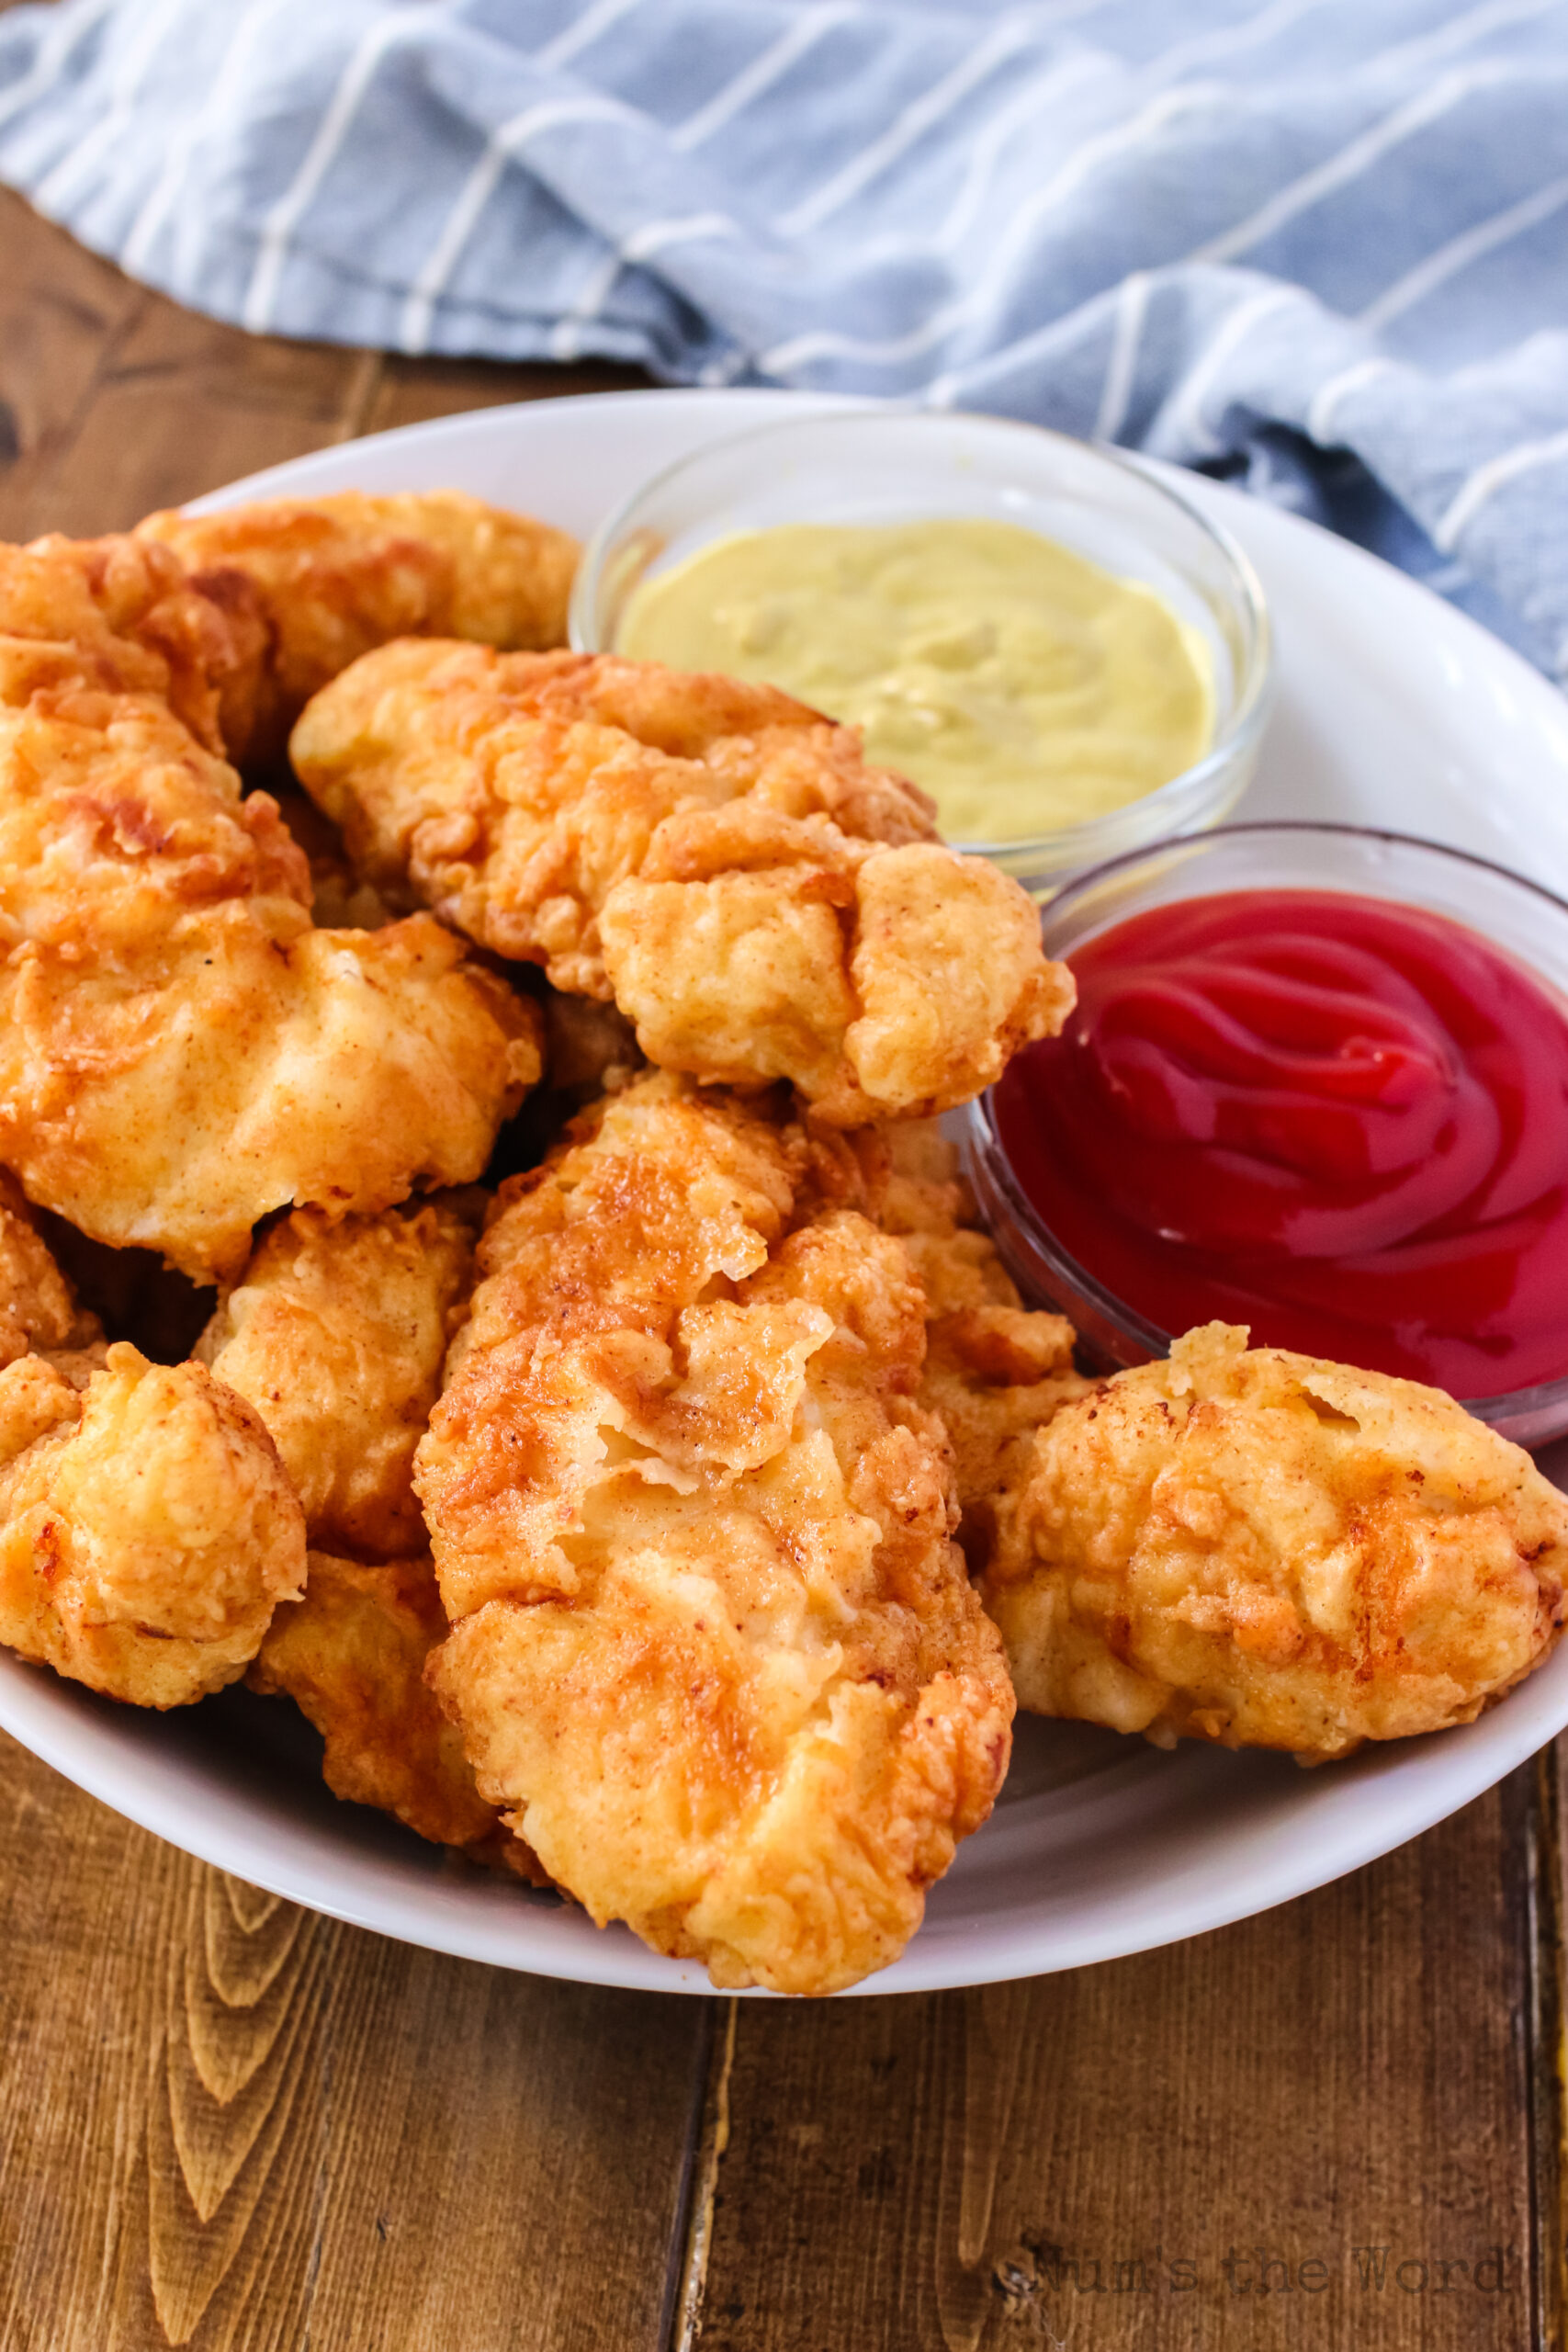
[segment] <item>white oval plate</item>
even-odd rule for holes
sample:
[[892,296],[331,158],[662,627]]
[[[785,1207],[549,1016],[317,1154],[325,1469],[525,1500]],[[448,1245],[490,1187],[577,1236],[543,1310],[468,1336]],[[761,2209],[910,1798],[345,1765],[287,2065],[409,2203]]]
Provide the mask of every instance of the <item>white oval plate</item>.
[[[931,1896],[925,1926],[904,1957],[863,1991],[921,1991],[1043,1973],[1159,1946],[1250,1915],[1315,1887],[1390,1850],[1478,1795],[1568,1724],[1568,1643],[1537,1675],[1472,1726],[1364,1752],[1348,1763],[1305,1773],[1286,1758],[1185,1746],[1169,1754],[1090,1728],[1021,1721],[1013,1770],[996,1815]],[[1254,560],[1274,608],[1280,701],[1247,816],[1314,816],[1388,825],[1486,854],[1568,893],[1568,702],[1508,650],[1415,582],[1315,526],[1186,473],[1184,493],[1230,528]],[[166,1717],[119,1707],[0,1653],[0,1724],[62,1773],[141,1826],[244,1880],[344,1920],[444,1952],[578,1981],[695,1993],[708,1989],[702,1969],[653,1955],[624,1928],[597,1931],[579,1910],[458,1864],[375,1813],[334,1801],[320,1781],[314,1743],[293,1710],[239,1690]],[[262,494],[456,486],[585,533],[647,474],[709,438],[803,406],[845,406],[782,392],[613,393],[480,411],[326,450],[231,486],[206,505]]]

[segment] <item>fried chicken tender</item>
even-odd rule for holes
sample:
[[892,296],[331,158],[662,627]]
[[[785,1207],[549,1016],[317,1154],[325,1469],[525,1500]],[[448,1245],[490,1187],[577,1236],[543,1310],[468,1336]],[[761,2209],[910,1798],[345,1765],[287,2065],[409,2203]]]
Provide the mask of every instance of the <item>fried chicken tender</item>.
[[110,1245],[152,1248],[199,1283],[231,1275],[244,1261],[257,1220],[293,1200],[368,1214],[422,1186],[468,1182],[482,1169],[500,1124],[539,1068],[534,1030],[502,984],[467,966],[459,943],[431,918],[415,918],[378,933],[333,933],[259,922],[248,907],[231,904],[182,919],[133,966],[85,970],[29,945],[0,975],[0,1152],[33,1197]]
[[197,1365],[154,1367],[128,1343],[114,1344],[81,1390],[39,1354],[25,1354],[0,1371],[0,1642],[94,1689],[135,1704],[163,1709],[187,1703],[238,1679],[259,1646],[276,1603],[298,1596],[306,1566],[302,1514],[269,1438],[253,1410]]
[[[484,1196],[472,1190],[400,1212],[334,1223],[315,1210],[298,1211],[268,1233],[197,1343],[197,1356],[255,1408],[270,1431],[304,1510],[310,1549],[304,1596],[278,1611],[246,1679],[255,1690],[291,1696],[325,1740],[324,1776],[336,1796],[389,1812],[419,1835],[543,1883],[537,1863],[479,1797],[459,1741],[422,1678],[427,1656],[447,1630],[412,1480],[413,1451],[433,1406],[448,1342],[465,1310]],[[334,1544],[374,1558],[333,1556]]]
[[299,1210],[269,1231],[197,1342],[196,1353],[224,1384],[250,1401],[268,1428],[303,1506],[312,1548],[392,1556],[423,1551],[427,1535],[412,1484],[414,1450],[435,1400],[447,1344],[466,1311],[482,1194],[442,1195],[424,1206],[334,1221],[317,1209]]
[[757,1107],[654,1072],[584,1115],[547,1166],[505,1186],[480,1252],[481,1279],[415,1471],[453,1633],[431,1660],[431,1680],[461,1731],[480,1787],[598,1922],[623,1917],[658,1951],[704,1959],[716,1984],[826,1994],[892,1961],[919,1923],[925,1891],[989,1811],[1008,1762],[1013,1702],[994,1631],[983,1617],[953,1543],[940,1430],[918,1404],[924,1304],[903,1250],[854,1207],[863,1171],[849,1146],[815,1144],[773,1099]]
[[292,1201],[368,1214],[403,1198],[415,1184],[467,1183],[481,1170],[501,1123],[540,1073],[538,1015],[427,915],[371,933],[311,927],[310,870],[265,794],[241,800],[238,778],[152,696],[107,694],[77,683],[35,690],[25,707],[0,709],[0,1154],[32,1198],[107,1244],[152,1248],[200,1282],[235,1272],[260,1217]]
[[894,1129],[890,1135],[892,1171],[878,1214],[883,1229],[900,1237],[926,1295],[927,1344],[920,1400],[940,1416],[949,1438],[961,1516],[957,1539],[974,1563],[982,1565],[994,1548],[997,1510],[1028,1476],[1036,1435],[1064,1406],[1093,1386],[1073,1366],[1073,1327],[1060,1315],[1025,1308],[988,1236],[979,1228],[975,1204],[959,1175],[956,1149],[932,1121]]
[[270,639],[258,594],[249,582],[236,572],[204,587],[192,584],[175,553],[155,542],[118,534],[80,542],[53,534],[25,547],[0,544],[0,705],[24,708],[35,693],[73,685],[151,697],[164,704],[209,752],[223,751],[220,707],[264,668]]
[[257,1648],[277,1601],[299,1593],[304,1567],[304,1520],[265,1430],[243,1401],[198,1367],[158,1368],[130,1345],[106,1346],[98,1318],[81,1307],[12,1177],[0,1170],[0,1644],[130,1703],[163,1708],[189,1702],[237,1678]]
[[913,786],[863,763],[857,736],[770,688],[601,655],[517,655],[412,639],[368,654],[314,698],[290,746],[300,781],[342,829],[355,865],[382,891],[412,893],[499,955],[541,963],[557,989],[613,1001],[635,1023],[641,1051],[659,1066],[739,1086],[789,1080],[824,1122],[843,1126],[940,1110],[969,1098],[996,1078],[1018,1046],[1059,1028],[1073,1001],[1070,976],[1043,957],[1037,911],[1022,889],[984,860],[962,858],[934,840],[931,804]]
[[349,492],[311,500],[265,500],[207,514],[157,513],[137,526],[138,544],[172,552],[195,591],[222,608],[254,606],[262,621],[259,658],[226,666],[219,679],[220,727],[231,757],[243,767],[265,766],[282,758],[290,728],[310,696],[366,651],[397,638],[437,636],[513,649],[544,649],[565,643],[567,604],[580,549],[568,534],[454,491],[373,495]]
[[505,1828],[496,1809],[480,1799],[458,1738],[423,1678],[426,1658],[448,1629],[428,1556],[368,1565],[310,1551],[305,1596],[278,1609],[246,1679],[252,1689],[291,1697],[324,1740],[323,1777],[335,1796],[389,1813],[417,1834],[541,1884],[547,1882],[526,1846]]
[[1037,1440],[1028,1478],[1001,1503],[983,1590],[1006,1641],[1021,1705],[1173,1743],[1179,1736],[1291,1750],[1310,1760],[1343,1756],[1359,1745],[1467,1723],[1543,1660],[1562,1628],[1568,1563],[1568,1501],[1512,1446],[1438,1390],[1274,1349],[1247,1350],[1245,1331],[1213,1323],[1176,1342],[1169,1359],[1121,1374],[1060,1410]]
[[137,955],[148,940],[182,915],[236,900],[277,903],[282,921],[298,920],[311,902],[310,871],[268,794],[243,797],[234,769],[202,746],[164,702],[150,695],[110,695],[68,681],[58,688],[38,688],[22,708],[0,707],[0,946],[13,952],[28,944],[72,952],[73,966]]

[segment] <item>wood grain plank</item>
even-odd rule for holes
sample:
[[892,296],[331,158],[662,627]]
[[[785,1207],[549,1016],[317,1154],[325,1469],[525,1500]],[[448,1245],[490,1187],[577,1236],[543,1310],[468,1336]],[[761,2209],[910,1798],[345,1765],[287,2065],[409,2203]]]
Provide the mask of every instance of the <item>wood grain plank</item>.
[[667,2254],[674,2241],[707,2021],[705,2003],[591,1991],[446,1960],[337,1926],[221,1876],[130,1826],[2,1739],[6,1803],[0,1826],[0,2342],[14,2352],[146,2352],[167,2344],[214,2352],[663,2352]]
[[458,411],[530,400],[649,387],[654,379],[640,368],[595,362],[569,367],[534,363],[501,364],[478,360],[412,359],[389,355],[367,408],[362,431],[377,431],[423,421]]
[[38,525],[80,535],[126,527],[153,507],[176,503],[252,471],[349,436],[358,430],[379,369],[379,357],[344,348],[259,341],[216,322],[196,317],[157,296],[148,295],[107,353],[80,420],[29,490],[32,514],[48,517]]
[[107,354],[146,297],[126,278],[34,213],[11,191],[0,189],[0,535],[22,539],[47,526],[33,501],[39,485],[53,475],[78,425]]
[[154,507],[186,500],[252,471],[358,434],[509,401],[645,386],[652,380],[641,370],[594,364],[568,368],[456,360],[412,360],[344,347],[261,339],[197,315],[123,277],[7,192],[0,191],[0,536],[22,539],[52,528],[81,536],[126,526]]
[[1529,2025],[1534,2211],[1538,2290],[1537,2331],[1540,2343],[1556,2348],[1568,2342],[1568,1739],[1561,1738],[1534,1760],[1534,1800],[1530,1811],[1532,1922],[1531,1946],[1532,1977]]
[[814,2010],[741,2005],[703,2301],[702,2352],[991,2352],[1034,2344],[1088,2352],[1229,2352],[1235,2346],[1411,2352],[1533,2342],[1523,1797],[1494,1793],[1397,1855],[1282,1910],[1163,1952],[1027,1984],[932,1997],[857,2001]]
[[81,536],[126,526],[155,505],[179,503],[237,476],[358,432],[378,380],[381,357],[352,349],[262,341],[190,312],[123,277],[7,193],[0,206],[0,534],[21,539],[52,528]]

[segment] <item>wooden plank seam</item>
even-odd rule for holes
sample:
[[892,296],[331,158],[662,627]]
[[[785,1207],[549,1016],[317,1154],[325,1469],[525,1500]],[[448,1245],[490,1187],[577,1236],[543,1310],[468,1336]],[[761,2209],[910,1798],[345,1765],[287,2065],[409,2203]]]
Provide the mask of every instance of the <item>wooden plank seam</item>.
[[695,2156],[680,2270],[671,2352],[694,2352],[702,2328],[707,2267],[720,2172],[730,2137],[730,2089],[735,2056],[739,2005],[733,1996],[725,2002],[723,2025],[714,2035],[705,2098],[702,2128]]

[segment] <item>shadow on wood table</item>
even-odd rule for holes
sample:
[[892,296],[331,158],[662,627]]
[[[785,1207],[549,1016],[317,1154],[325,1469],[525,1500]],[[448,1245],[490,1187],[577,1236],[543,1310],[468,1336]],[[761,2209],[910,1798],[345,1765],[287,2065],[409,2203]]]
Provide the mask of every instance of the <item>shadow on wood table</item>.
[[[132,1829],[6,1740],[0,1856],[0,2344],[8,2352],[1325,2352],[1544,2346],[1562,2341],[1558,1765],[1549,1758],[1387,1860],[1282,1910],[1175,1949],[1071,1974],[970,1993],[795,2007],[609,1993],[511,1975],[387,1943],[264,1896]],[[0,196],[0,536],[103,531],[264,465],[367,431],[479,404],[643,380],[624,371],[432,363],[245,338],[143,292]]]

